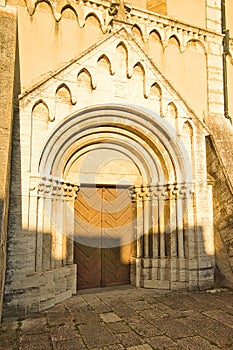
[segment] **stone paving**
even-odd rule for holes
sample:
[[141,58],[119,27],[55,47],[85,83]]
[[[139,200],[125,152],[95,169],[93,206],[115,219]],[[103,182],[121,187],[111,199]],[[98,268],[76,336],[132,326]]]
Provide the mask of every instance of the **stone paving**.
[[233,291],[227,290],[217,290],[198,292],[176,292],[141,289],[137,289],[129,286],[122,288],[95,290],[79,294],[68,300],[44,312],[22,319],[5,319],[0,329],[0,350],[78,350],[119,350],[123,349],[134,350],[169,349],[175,350],[179,349],[202,350],[233,349]]

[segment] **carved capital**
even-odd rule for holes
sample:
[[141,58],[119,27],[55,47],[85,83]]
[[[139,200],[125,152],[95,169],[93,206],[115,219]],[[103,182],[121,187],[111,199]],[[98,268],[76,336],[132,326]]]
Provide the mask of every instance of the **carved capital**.
[[42,177],[40,178],[39,179],[38,188],[37,192],[39,197],[42,197],[61,200],[75,200],[77,197],[77,193],[79,189],[79,185],[73,184],[61,179],[52,177]]

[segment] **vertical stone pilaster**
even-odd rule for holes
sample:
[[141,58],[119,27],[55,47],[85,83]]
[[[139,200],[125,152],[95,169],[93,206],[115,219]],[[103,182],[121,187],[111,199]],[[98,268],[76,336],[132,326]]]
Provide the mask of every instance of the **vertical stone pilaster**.
[[150,195],[147,187],[143,187],[142,190],[141,194],[142,198],[143,218],[143,252],[144,258],[149,258],[150,254],[150,244],[149,240],[150,222],[150,199]]
[[206,25],[207,29],[213,30],[213,31],[221,33],[222,20],[221,17],[221,0],[207,0],[206,3]]
[[37,229],[36,248],[36,271],[40,271],[42,270],[42,266],[43,246],[43,242],[44,222],[44,201],[45,201],[44,197],[39,197],[37,203],[38,203],[37,218],[38,222],[37,223]]
[[134,263],[135,265],[135,283],[136,287],[140,287],[142,282],[141,281],[141,260],[143,256],[143,208],[141,192],[141,188],[139,186],[139,188],[135,186],[131,190],[131,195],[133,206],[133,219],[135,223],[134,229],[135,233],[136,243],[136,255]]
[[206,19],[207,29],[209,29],[216,32],[216,35],[209,36],[208,45],[207,60],[208,82],[208,107],[210,115],[224,115],[224,103],[223,62],[222,56],[223,52],[223,48],[222,44],[223,40],[222,33],[222,21],[221,4],[221,0],[207,0],[206,4]]
[[78,187],[60,179],[49,177],[51,178],[41,178],[38,188],[38,196],[40,204],[39,207],[44,206],[39,211],[37,230],[39,229],[41,238],[40,239],[43,249],[40,244],[36,248],[40,250],[36,253],[44,269],[52,269],[64,265],[73,263],[73,246],[74,224],[74,202],[78,189]]
[[159,257],[159,224],[158,226],[159,220],[159,207],[158,203],[159,197],[157,193],[154,193],[153,197],[152,195],[152,257],[155,259]]

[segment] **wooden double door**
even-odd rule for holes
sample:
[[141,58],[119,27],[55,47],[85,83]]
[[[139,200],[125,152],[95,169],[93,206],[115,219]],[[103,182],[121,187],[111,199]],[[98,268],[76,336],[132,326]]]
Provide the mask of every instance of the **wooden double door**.
[[130,283],[130,261],[134,248],[133,238],[132,207],[128,188],[124,187],[104,186],[81,186],[75,204],[75,233],[74,256],[74,261],[77,265],[77,289],[83,289],[121,285]]

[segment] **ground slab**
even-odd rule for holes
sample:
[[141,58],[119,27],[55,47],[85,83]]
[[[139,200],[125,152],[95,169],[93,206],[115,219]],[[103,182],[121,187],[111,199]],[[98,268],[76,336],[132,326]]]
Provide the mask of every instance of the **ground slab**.
[[94,350],[132,350],[173,349],[202,350],[233,349],[233,291],[224,289],[198,292],[178,292],[138,289],[128,286],[121,288],[94,290],[78,294],[65,302],[38,314],[29,316],[25,319],[19,318],[4,319],[0,329],[0,350],[83,350],[87,349]]

